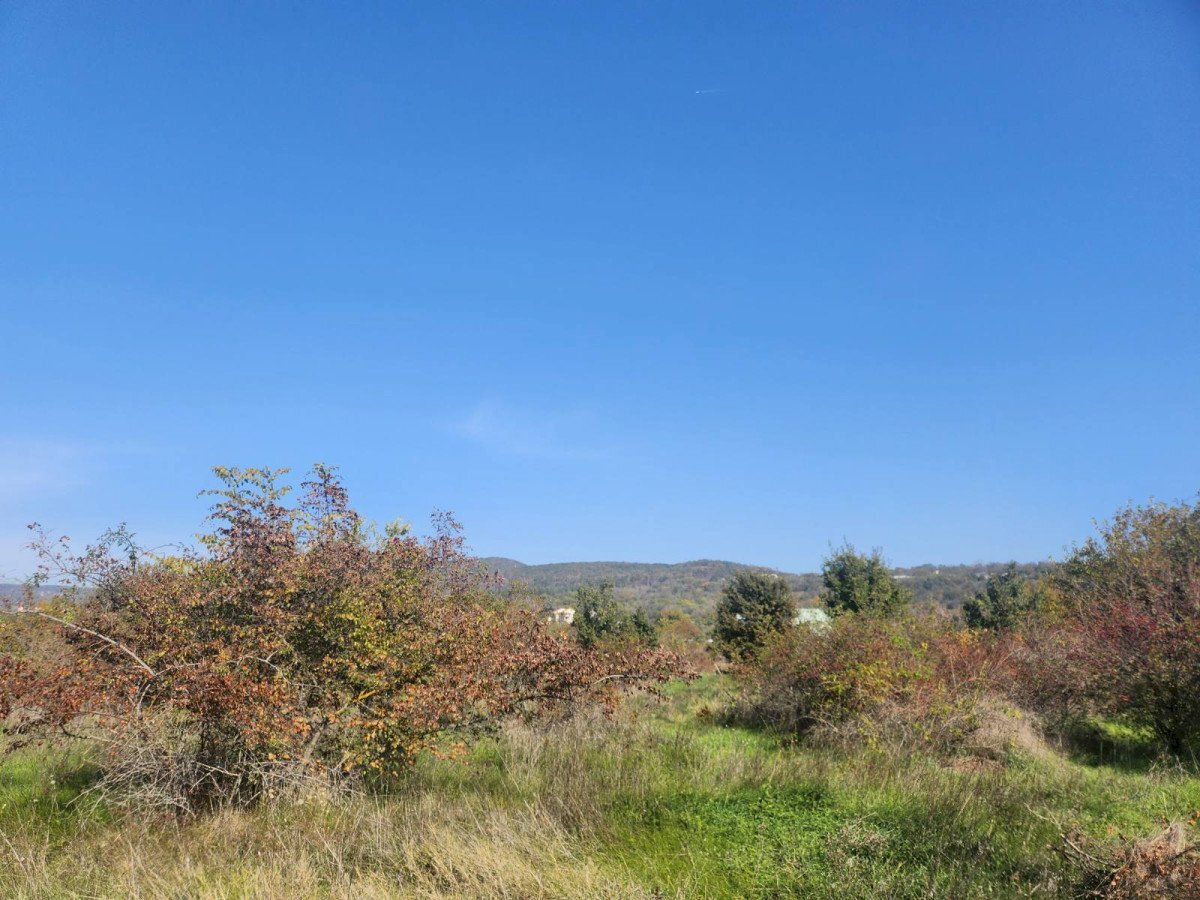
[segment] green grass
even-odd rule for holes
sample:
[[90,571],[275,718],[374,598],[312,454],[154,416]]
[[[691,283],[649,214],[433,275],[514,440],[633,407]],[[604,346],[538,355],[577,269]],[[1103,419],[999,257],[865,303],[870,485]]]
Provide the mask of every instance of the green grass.
[[713,723],[728,686],[717,676],[670,686],[662,703],[636,698],[616,723],[584,722],[544,734],[517,727],[475,745],[465,764],[426,758],[388,795],[226,813],[190,824],[144,823],[91,804],[72,803],[91,777],[82,757],[20,754],[0,766],[0,896],[400,896],[840,898],[1077,896],[1088,875],[1061,852],[1063,832],[1076,829],[1097,853],[1125,836],[1141,836],[1200,810],[1200,780],[1193,768],[1163,762],[1141,736],[1109,728],[1100,752],[1049,753],[974,772],[932,758],[785,744],[769,735]]
[[104,805],[98,802],[90,802],[83,796],[96,779],[98,771],[78,747],[57,752],[29,749],[15,751],[0,760],[0,833],[7,833],[17,827],[27,827],[30,822],[37,822],[53,834],[87,819],[101,822],[110,818]]
[[[564,750],[572,764],[581,765],[601,794],[593,800],[603,827],[590,837],[592,857],[632,873],[646,886],[688,896],[768,897],[789,896],[860,896],[864,888],[883,896],[972,896],[1069,895],[1085,873],[1074,870],[1059,853],[1062,833],[1077,828],[1100,848],[1124,835],[1151,834],[1164,820],[1185,819],[1200,806],[1200,779],[1183,769],[1108,763],[1098,756],[1015,759],[1001,772],[979,774],[961,773],[934,759],[787,746],[765,734],[706,723],[698,711],[719,704],[722,683],[714,676],[695,684],[673,686],[661,707],[642,706],[636,751],[610,744]],[[475,790],[488,783],[502,796],[509,786],[497,773],[514,763],[504,746],[490,743],[478,749],[466,772]],[[539,772],[525,772],[516,781],[524,799],[555,794],[554,767],[542,756]]]

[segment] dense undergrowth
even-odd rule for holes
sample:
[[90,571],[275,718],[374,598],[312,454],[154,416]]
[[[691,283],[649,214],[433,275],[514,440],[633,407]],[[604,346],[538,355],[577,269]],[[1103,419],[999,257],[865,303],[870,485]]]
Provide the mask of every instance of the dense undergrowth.
[[375,530],[355,512],[334,469],[317,464],[295,493],[283,470],[217,468],[219,485],[200,548],[177,548],[171,555],[140,548],[126,527],[113,530],[83,551],[33,525],[42,565],[37,579],[58,579],[65,587],[59,596],[0,611],[0,726],[11,744],[53,741],[68,733],[91,742],[104,756],[101,773],[108,795],[144,812],[171,811],[184,816],[327,788],[364,786],[395,778],[423,752],[460,754],[467,741],[511,719],[548,722],[589,710],[613,710],[626,690],[687,674],[681,657],[640,640],[610,640],[597,647],[553,631],[533,613],[493,596],[451,517],[435,516],[435,534],[419,539],[401,524]]
[[1098,725],[1076,745],[989,761],[823,746],[717,724],[712,714],[729,702],[731,685],[719,675],[672,685],[660,704],[647,697],[632,703],[615,722],[592,718],[538,730],[515,724],[476,744],[465,761],[426,756],[387,793],[226,809],[194,820],[150,819],[107,807],[86,791],[91,773],[85,758],[29,750],[8,758],[0,772],[0,895],[15,897],[748,897],[1083,897],[1104,875],[1102,864],[1128,838],[1153,834],[1167,821],[1186,820],[1200,808],[1200,779],[1192,765],[1158,755],[1144,734]]
[[80,555],[44,540],[43,559],[77,585],[73,594],[11,612],[0,637],[0,896],[29,897],[1026,897],[1200,897],[1200,771],[1193,751],[1199,744],[1200,506],[1128,508],[1073,554],[1048,585],[1023,585],[1012,571],[991,582],[972,610],[974,628],[912,607],[877,555],[862,557],[847,546],[827,561],[827,621],[798,625],[786,587],[762,573],[737,576],[727,589],[713,645],[729,666],[696,682],[690,669],[715,664],[701,632],[680,617],[652,623],[619,607],[606,589],[580,589],[578,620],[569,633],[488,592],[453,527],[421,541],[400,527],[376,534],[353,513],[332,470],[318,465],[294,507],[274,471],[224,470],[205,551],[165,557],[137,550],[122,529]]

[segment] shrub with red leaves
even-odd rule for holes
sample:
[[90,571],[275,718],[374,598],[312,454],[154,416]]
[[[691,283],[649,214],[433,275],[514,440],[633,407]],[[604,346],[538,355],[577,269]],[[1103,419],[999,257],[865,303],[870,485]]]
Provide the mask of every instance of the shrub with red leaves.
[[1008,681],[1008,639],[956,629],[942,617],[918,616],[895,620],[849,614],[838,617],[828,629],[794,628],[771,641],[759,656],[738,669],[743,691],[735,717],[797,735],[816,728],[828,734],[852,734],[858,738],[950,750],[959,747],[976,727],[980,704]]
[[1151,727],[1168,745],[1178,750],[1200,737],[1200,567],[1200,507],[1200,503],[1126,508],[1101,527],[1099,536],[1078,547],[1056,578],[1063,605],[1057,620],[1048,627],[1055,638],[1042,637],[1042,661],[1051,660],[1067,694],[1075,704],[1134,724]]
[[[634,645],[590,651],[563,635],[552,633],[531,614],[486,593],[453,521],[443,516],[433,537],[420,540],[398,526],[378,535],[350,508],[346,492],[332,469],[316,466],[295,506],[287,505],[281,470],[216,469],[220,482],[203,550],[166,556],[141,552],[123,527],[78,556],[37,530],[45,577],[69,580],[74,596],[0,618],[11,638],[0,642],[0,713],[25,734],[71,734],[95,740],[110,750],[109,772],[128,787],[151,784],[159,801],[189,811],[205,804],[256,799],[282,779],[381,778],[398,772],[424,750],[455,752],[447,737],[490,727],[505,716],[559,716],[591,703],[611,709],[623,688],[665,680],[679,668],[675,655]],[[14,632],[49,631],[33,642],[13,638]],[[38,642],[58,647],[53,653],[34,651]]]

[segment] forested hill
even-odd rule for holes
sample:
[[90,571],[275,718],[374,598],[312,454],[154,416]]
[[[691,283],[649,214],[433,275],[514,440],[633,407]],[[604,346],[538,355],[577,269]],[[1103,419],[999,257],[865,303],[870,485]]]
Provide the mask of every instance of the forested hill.
[[[720,560],[701,560],[672,564],[615,562],[583,562],[528,565],[508,558],[491,557],[480,560],[489,570],[500,574],[508,581],[519,581],[551,599],[566,599],[580,584],[612,582],[619,598],[652,614],[668,606],[680,606],[695,615],[709,616],[714,608],[723,585],[737,570],[748,568],[770,572],[777,570]],[[926,565],[891,570],[903,585],[913,591],[916,603],[933,602],[953,610],[980,589],[989,574],[1004,569],[1005,562],[971,565]],[[776,573],[785,578],[802,604],[815,603],[821,587],[820,573]],[[1049,563],[1020,564],[1021,571],[1031,576],[1045,574],[1053,565]]]
[[60,588],[53,586],[45,586],[29,589],[22,583],[0,583],[0,608],[8,608],[16,605],[26,598],[28,590],[32,592],[34,599],[50,597],[59,592]]
[[[581,584],[612,582],[620,599],[652,615],[667,607],[679,607],[704,620],[711,616],[724,584],[736,571],[747,568],[774,573],[787,580],[801,605],[816,603],[821,587],[820,573],[791,573],[722,560],[699,560],[674,564],[615,562],[582,562],[529,565],[499,556],[480,559],[489,571],[499,573],[506,582],[522,582],[549,600],[567,600]],[[895,577],[913,593],[917,603],[932,602],[954,610],[981,588],[987,576],[1006,567],[1002,562],[970,565],[926,565],[892,570]],[[0,608],[17,602],[23,593],[21,584],[0,584]],[[1022,573],[1037,578],[1051,570],[1052,563],[1020,564]],[[54,587],[41,587],[37,595],[46,596],[55,592]]]

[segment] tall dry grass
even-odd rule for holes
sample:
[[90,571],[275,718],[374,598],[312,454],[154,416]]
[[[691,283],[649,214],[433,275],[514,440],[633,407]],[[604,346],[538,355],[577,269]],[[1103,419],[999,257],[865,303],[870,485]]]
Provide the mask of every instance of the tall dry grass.
[[1200,780],[1188,769],[1087,766],[1059,754],[1011,759],[978,769],[962,769],[938,757],[895,750],[873,752],[807,744],[790,745],[756,732],[717,726],[697,712],[722,700],[713,680],[679,687],[666,706],[633,708],[621,722],[581,721],[543,731],[514,726],[477,746],[465,763],[427,759],[385,796],[314,797],[180,822],[71,803],[74,792],[45,784],[52,767],[27,772],[22,794],[10,768],[0,768],[0,897],[200,898],[353,897],[609,898],[666,897],[778,898],[1072,897],[1097,874],[1085,858],[1062,853],[1064,833],[1100,859],[1126,835],[1150,835],[1166,820],[1200,807]]

